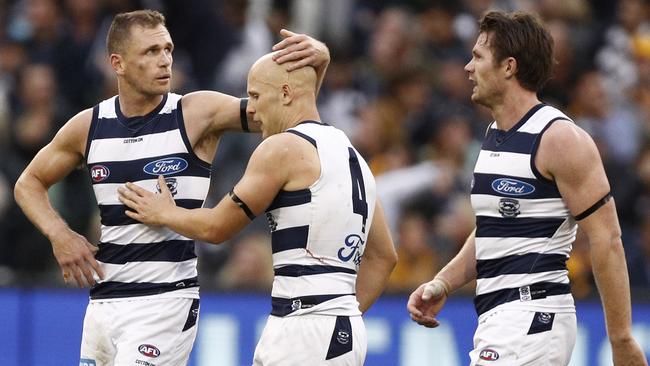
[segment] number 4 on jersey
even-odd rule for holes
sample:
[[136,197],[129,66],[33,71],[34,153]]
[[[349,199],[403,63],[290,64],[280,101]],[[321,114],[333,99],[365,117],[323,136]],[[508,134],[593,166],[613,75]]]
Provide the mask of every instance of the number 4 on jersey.
[[368,212],[368,205],[366,201],[366,192],[362,172],[357,155],[353,148],[348,147],[349,153],[349,162],[352,185],[352,194],[353,212],[362,216],[362,233],[365,233],[365,229]]

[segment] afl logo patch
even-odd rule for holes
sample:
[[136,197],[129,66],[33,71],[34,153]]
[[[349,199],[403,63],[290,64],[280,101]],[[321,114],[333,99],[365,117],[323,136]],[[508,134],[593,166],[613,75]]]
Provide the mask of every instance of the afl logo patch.
[[347,344],[350,340],[350,335],[347,331],[341,330],[339,330],[337,334],[337,342],[338,342],[343,345]]
[[171,158],[160,159],[149,163],[144,166],[143,171],[148,174],[156,176],[161,175],[169,175],[178,173],[184,170],[189,166],[186,160],[181,158],[175,157],[169,157]]
[[510,178],[500,178],[494,180],[491,185],[492,189],[497,192],[505,195],[514,196],[521,196],[530,194],[535,191],[535,187],[531,184],[518,180]]
[[481,360],[488,361],[495,361],[499,359],[499,355],[496,351],[492,349],[487,348],[480,351],[479,357]]
[[103,181],[108,178],[109,174],[110,176],[110,171],[106,166],[102,165],[96,165],[91,168],[91,177],[93,181],[93,182],[97,183]]
[[151,358],[155,358],[159,356],[160,352],[158,348],[152,345],[148,344],[143,344],[139,346],[138,347],[138,351],[143,355]]

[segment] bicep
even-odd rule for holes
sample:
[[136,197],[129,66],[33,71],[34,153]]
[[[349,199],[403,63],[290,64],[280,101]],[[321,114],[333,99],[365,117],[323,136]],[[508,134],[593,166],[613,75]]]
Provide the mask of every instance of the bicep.
[[67,124],[59,131],[51,142],[39,151],[24,171],[23,176],[29,176],[39,181],[47,188],[60,181],[73,170],[81,165],[83,161],[83,151],[85,147],[86,136],[88,132],[88,127],[84,122],[74,121]]
[[270,205],[278,193],[283,187],[287,181],[289,165],[284,160],[282,152],[283,148],[279,146],[270,146],[279,144],[269,143],[268,139],[253,152],[244,174],[234,188],[234,192],[250,209],[256,215],[263,213]]
[[220,135],[225,131],[242,131],[240,103],[241,99],[225,94],[214,91],[199,91],[185,95],[182,100],[182,105],[184,118],[189,135],[194,131],[201,136],[208,134]]
[[615,207],[612,200],[599,207],[598,203],[610,192],[610,186],[597,147],[591,138],[586,132],[579,130],[575,137],[563,144],[556,153],[552,172],[561,195],[570,212],[575,217],[594,207],[595,211],[583,219],[578,221],[579,226],[587,233],[591,242],[594,237],[602,235],[611,236],[613,230],[618,232],[618,224]]

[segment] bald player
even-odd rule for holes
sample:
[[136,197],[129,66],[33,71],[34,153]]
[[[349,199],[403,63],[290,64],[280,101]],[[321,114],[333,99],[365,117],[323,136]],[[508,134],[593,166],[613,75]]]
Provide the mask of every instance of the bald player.
[[312,67],[304,67],[290,72],[272,60],[272,54],[266,54],[254,64],[248,75],[248,111],[261,126],[264,140],[253,153],[243,176],[230,193],[214,208],[186,209],[176,206],[161,177],[162,194],[155,194],[130,183],[119,189],[120,200],[134,211],[127,211],[127,216],[150,225],[165,226],[185,236],[213,243],[220,243],[232,237],[264,211],[270,224],[275,275],[272,293],[272,311],[255,352],[253,365],[363,365],[366,352],[366,332],[361,316],[380,295],[396,262],[396,255],[381,206],[376,196],[375,181],[366,163],[343,132],[321,121],[316,105],[316,73]]

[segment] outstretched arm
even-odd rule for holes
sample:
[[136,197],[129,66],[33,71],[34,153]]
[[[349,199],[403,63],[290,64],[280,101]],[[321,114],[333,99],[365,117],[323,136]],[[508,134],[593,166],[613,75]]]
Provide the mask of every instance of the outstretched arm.
[[360,310],[365,313],[381,294],[385,287],[389,277],[397,261],[397,256],[391,236],[386,223],[383,211],[379,200],[377,200],[372,224],[371,224],[366,246],[359,269],[356,284],[356,294]]
[[643,352],[633,338],[631,332],[631,305],[628,274],[617,215],[613,199],[599,207],[597,203],[610,192],[610,187],[596,145],[587,133],[572,124],[558,121],[543,135],[537,158],[538,166],[554,178],[562,196],[573,215],[579,215],[593,207],[595,210],[577,223],[586,234],[589,240],[594,275],[605,313],[606,326],[613,353],[614,365],[647,365]]
[[[130,208],[125,213],[130,217],[146,224],[158,226],[165,226],[186,237],[217,244],[226,241],[238,233],[257,215],[263,212],[270,205],[277,194],[287,181],[290,164],[285,163],[293,156],[287,149],[286,133],[272,136],[263,141],[253,153],[244,174],[233,190],[237,198],[226,195],[214,208],[186,209],[176,206],[163,178],[159,177],[160,194],[156,194],[131,183],[118,189],[120,201]],[[246,208],[239,204],[235,201],[241,201]]]
[[30,221],[50,240],[54,254],[61,269],[65,282],[73,281],[81,288],[85,283],[90,285],[94,284],[93,273],[97,273],[99,277],[103,279],[103,273],[93,255],[96,250],[84,237],[71,230],[67,224],[59,215],[51,205],[47,192],[52,185],[60,181],[74,169],[81,164],[92,113],[92,110],[86,110],[73,117],[57,134],[53,140],[38,153],[24,171],[16,183],[14,191],[16,201]]
[[[190,139],[195,136],[194,140],[199,143],[221,135],[224,131],[238,131],[247,130],[253,132],[260,132],[260,126],[253,122],[250,115],[242,114],[245,109],[241,99],[215,91],[197,91],[183,96],[183,115],[185,121],[191,121],[186,126]],[[296,61],[287,68],[291,70],[306,66],[314,67],[317,73],[317,95],[323,81],[330,59],[329,49],[324,43],[304,34],[295,33],[283,29],[280,34],[284,39],[272,47],[274,51],[278,51],[273,59],[280,64],[291,61]]]

